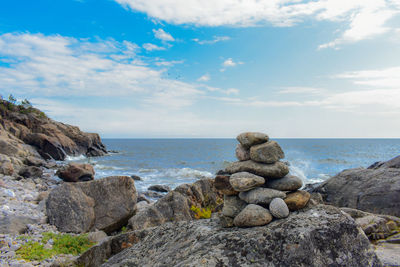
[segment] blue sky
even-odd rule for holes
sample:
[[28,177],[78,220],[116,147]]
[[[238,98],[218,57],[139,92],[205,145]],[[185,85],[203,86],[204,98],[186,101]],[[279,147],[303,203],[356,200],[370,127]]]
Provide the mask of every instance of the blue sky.
[[86,131],[98,132],[104,137],[233,137],[243,131],[263,131],[274,137],[400,137],[400,2],[396,0],[280,0],[258,1],[222,0],[218,1],[202,0],[48,0],[2,1],[0,12],[0,93],[5,98],[11,93],[19,99],[27,98],[54,119],[76,125]]

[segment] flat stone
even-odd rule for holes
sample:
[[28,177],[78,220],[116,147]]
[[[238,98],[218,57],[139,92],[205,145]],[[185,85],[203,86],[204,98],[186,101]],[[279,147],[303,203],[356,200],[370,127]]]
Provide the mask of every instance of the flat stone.
[[268,164],[258,163],[251,160],[246,161],[240,161],[232,163],[226,167],[226,171],[231,174],[239,172],[248,172],[267,178],[281,178],[289,173],[289,169],[287,165],[279,161],[272,164]]
[[267,141],[269,142],[253,146],[250,149],[250,157],[253,161],[270,164],[270,163],[274,163],[285,157],[284,152],[276,141]]
[[268,181],[265,185],[266,187],[278,190],[285,191],[294,191],[302,187],[303,183],[301,179],[295,176],[291,175],[286,175],[286,176],[280,179],[274,179],[268,180]]
[[247,203],[241,199],[237,196],[226,196],[225,194],[224,199],[224,205],[222,210],[222,214],[225,216],[234,218],[237,215],[246,207]]
[[237,195],[239,192],[233,189],[230,183],[230,175],[217,175],[215,178],[214,183],[214,187],[223,194],[226,195]]
[[298,190],[298,191],[291,193],[287,194],[287,196],[284,200],[288,207],[290,211],[295,211],[304,208],[307,204],[311,196],[310,193],[307,192],[302,190]]
[[238,144],[235,151],[236,156],[239,161],[243,161],[250,160],[250,151],[240,144]]
[[265,133],[253,132],[244,132],[246,133],[242,133],[237,136],[237,139],[241,145],[245,148],[250,148],[251,146],[267,142],[269,139],[268,135],[264,134]]
[[265,179],[262,177],[246,172],[239,172],[232,175],[231,175],[230,179],[230,183],[233,189],[240,192],[247,191],[259,186],[265,183]]
[[284,192],[272,189],[259,187],[249,191],[245,192],[241,192],[239,195],[240,198],[248,203],[253,204],[258,204],[267,205],[275,198],[284,198],[287,196]]
[[272,221],[272,217],[269,211],[266,209],[260,206],[253,204],[248,204],[234,219],[234,225],[240,227],[247,227],[260,226],[265,225]]
[[282,198],[274,198],[271,202],[269,206],[269,210],[272,215],[276,218],[280,218],[279,219],[288,217],[289,215],[289,211],[288,207]]

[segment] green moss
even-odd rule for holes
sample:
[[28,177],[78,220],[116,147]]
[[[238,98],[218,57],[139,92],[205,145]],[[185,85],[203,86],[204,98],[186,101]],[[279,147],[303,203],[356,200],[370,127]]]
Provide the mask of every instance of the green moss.
[[196,219],[209,219],[211,217],[212,209],[208,207],[204,208],[199,208],[193,205],[192,204],[191,209],[195,214],[194,215]]
[[[87,235],[80,235],[72,236],[74,235],[64,234],[44,233],[41,241],[37,242],[29,241],[20,247],[15,253],[22,259],[29,261],[41,261],[59,254],[67,254],[78,255],[84,252],[91,247],[94,243],[88,240]],[[45,248],[45,245],[49,242],[50,238],[53,242],[51,248]],[[22,236],[22,240],[27,237]]]

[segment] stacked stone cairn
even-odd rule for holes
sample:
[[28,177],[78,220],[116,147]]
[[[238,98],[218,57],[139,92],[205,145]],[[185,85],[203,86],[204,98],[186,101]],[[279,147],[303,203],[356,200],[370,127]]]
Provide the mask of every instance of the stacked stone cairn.
[[284,158],[284,153],[278,143],[269,139],[268,135],[261,133],[248,132],[238,135],[237,139],[239,142],[236,149],[236,156],[239,161],[230,164],[221,174],[216,176],[215,181],[215,188],[224,194],[224,204],[220,218],[221,224],[225,227],[237,226],[238,227],[250,227],[266,225],[274,219],[280,219],[288,217],[290,211],[300,210],[306,206],[310,198],[310,194],[305,191],[299,190],[303,184],[301,179],[295,176],[289,174],[289,170],[288,165],[280,160]]

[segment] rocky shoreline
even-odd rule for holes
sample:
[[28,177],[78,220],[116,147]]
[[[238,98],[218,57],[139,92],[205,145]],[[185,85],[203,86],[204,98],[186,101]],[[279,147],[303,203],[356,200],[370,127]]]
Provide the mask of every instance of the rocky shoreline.
[[[98,135],[83,133],[76,127],[52,121],[36,109],[9,105],[3,100],[0,104],[0,260],[1,266],[120,266],[124,265],[141,266],[324,266],[376,266],[400,264],[400,230],[399,207],[400,157],[384,163],[377,163],[366,169],[346,170],[319,185],[309,186],[302,190],[302,180],[290,175],[286,165],[283,161],[284,153],[278,144],[262,133],[244,133],[238,136],[239,145],[236,149],[237,162],[231,164],[213,179],[201,179],[192,184],[183,184],[174,189],[154,185],[147,195],[159,199],[153,203],[136,191],[135,182],[140,177],[116,176],[95,180],[93,167],[86,164],[57,165],[55,160],[64,160],[67,155],[101,156],[107,152]],[[22,260],[20,250],[27,244],[34,244],[46,252],[56,246],[56,236],[66,234],[66,238],[83,237],[89,242],[85,249],[76,254],[55,253],[37,260]],[[54,179],[57,174],[61,179]]]

